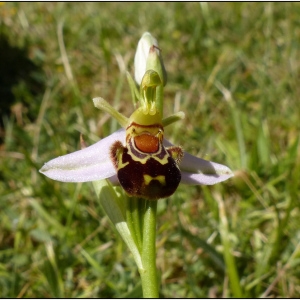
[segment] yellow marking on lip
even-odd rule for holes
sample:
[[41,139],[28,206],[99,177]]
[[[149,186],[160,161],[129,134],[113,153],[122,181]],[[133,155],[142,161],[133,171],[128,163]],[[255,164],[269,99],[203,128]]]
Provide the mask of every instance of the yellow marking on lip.
[[144,176],[143,174],[144,181],[146,185],[149,185],[152,180],[156,180],[158,181],[164,186],[166,185],[165,176],[163,175],[159,175],[155,177],[153,177],[149,175],[145,174]]
[[119,170],[125,167],[129,164],[129,162],[123,163],[122,159],[123,153],[123,151],[124,153],[123,148],[119,148],[117,151],[116,156],[117,156],[118,166],[117,165],[118,170]]
[[124,163],[120,160],[118,163],[118,168],[119,170],[125,167],[130,163],[128,162]]
[[[159,162],[160,164],[164,165],[168,163],[168,157],[170,157],[170,156],[167,151],[162,159],[158,157],[157,158],[157,153],[144,153],[139,150],[135,145],[134,141],[132,141],[132,146],[134,149],[135,150],[140,152],[145,155],[147,155],[143,158],[140,158],[133,154],[130,146],[128,146],[128,153],[134,161],[140,162],[142,164],[146,164],[149,159],[152,158]],[[160,143],[159,146],[158,152],[162,151],[163,149],[163,147]]]

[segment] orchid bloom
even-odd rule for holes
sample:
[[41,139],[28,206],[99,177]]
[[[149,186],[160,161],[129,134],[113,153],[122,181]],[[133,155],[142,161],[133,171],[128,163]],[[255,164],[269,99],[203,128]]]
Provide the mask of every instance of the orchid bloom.
[[[88,147],[78,151],[53,159],[48,162],[41,168],[40,172],[52,179],[64,182],[84,182],[95,181],[105,179],[109,179],[114,185],[118,184],[117,172],[111,157],[110,150],[112,146],[116,141],[120,141],[124,146],[126,143],[126,130],[123,128],[118,130],[109,136]],[[232,171],[227,167],[223,165],[205,160],[184,152],[183,157],[179,165],[181,176],[181,184],[204,185],[212,185],[223,181],[233,176]],[[100,107],[108,104],[102,98],[95,98],[94,101],[95,106]],[[167,147],[174,145],[164,138],[163,145]]]
[[[179,147],[172,145],[163,135],[164,127],[183,118],[185,113],[180,112],[166,119],[162,119],[162,103],[159,103],[162,95],[157,96],[166,82],[166,74],[157,42],[147,31],[138,44],[135,60],[135,80],[140,86],[140,93],[135,93],[139,99],[140,107],[128,118],[119,113],[102,98],[93,98],[94,105],[112,115],[120,124],[123,128],[118,130],[109,136],[86,148],[54,159],[48,162],[41,168],[40,172],[52,179],[64,182],[81,182],[96,181],[108,178],[112,184],[116,185],[120,184],[129,196],[135,196],[153,200],[168,197],[175,191],[179,183],[197,185],[212,185],[223,181],[233,176],[232,171],[226,166],[199,158],[185,152]],[[129,82],[134,90],[133,84]]]

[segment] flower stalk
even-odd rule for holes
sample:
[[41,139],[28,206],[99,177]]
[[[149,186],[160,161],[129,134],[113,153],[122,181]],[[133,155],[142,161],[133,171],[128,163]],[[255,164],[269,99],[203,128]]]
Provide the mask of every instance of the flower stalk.
[[143,294],[144,298],[157,298],[159,297],[157,269],[156,264],[156,225],[157,205],[157,201],[146,200],[146,207],[144,215],[143,238],[143,245],[141,258],[143,263],[144,271],[140,272],[142,284]]

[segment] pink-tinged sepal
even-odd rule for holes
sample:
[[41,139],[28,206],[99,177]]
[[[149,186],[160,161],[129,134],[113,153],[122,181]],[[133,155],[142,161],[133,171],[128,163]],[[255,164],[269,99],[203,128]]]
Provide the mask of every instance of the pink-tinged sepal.
[[125,129],[120,129],[111,135],[84,149],[62,156],[55,158],[44,164],[40,171],[40,172],[52,179],[64,182],[84,182],[100,180],[114,176],[116,172],[111,160],[109,150],[112,144],[117,141],[125,142]]
[[[181,177],[182,175],[181,182],[182,184],[199,185],[212,185],[226,180],[235,175],[233,173],[227,166],[199,158],[188,153],[184,152],[183,157],[179,165],[181,172]],[[164,140],[164,146],[173,146],[173,144],[166,140]]]

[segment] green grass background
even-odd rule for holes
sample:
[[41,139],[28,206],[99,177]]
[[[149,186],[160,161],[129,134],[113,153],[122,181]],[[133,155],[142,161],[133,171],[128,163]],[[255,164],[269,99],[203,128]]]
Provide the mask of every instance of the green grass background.
[[[231,297],[233,293],[224,256],[224,237],[234,259],[232,263],[238,274],[244,297],[300,297],[300,221],[299,200],[300,152],[299,148],[300,86],[300,3],[0,3],[0,32],[11,48],[0,55],[3,64],[5,55],[17,54],[9,66],[0,70],[3,80],[9,78],[11,69],[18,68],[18,81],[13,81],[10,90],[13,97],[10,103],[4,96],[0,101],[2,123],[0,153],[0,297],[141,297],[138,271],[128,250],[102,211],[90,183],[78,184],[55,182],[38,173],[44,162],[79,149],[79,135],[83,134],[87,143],[92,144],[118,128],[116,122],[93,106],[91,98],[102,96],[128,117],[133,110],[130,92],[124,71],[133,72],[133,60],[138,40],[144,31],[150,31],[159,41],[168,75],[168,83],[165,89],[165,116],[180,110],[185,111],[186,119],[166,129],[166,137],[194,155],[227,165],[235,172],[235,177],[215,186],[180,187],[171,198],[158,201],[157,264],[161,278],[161,297]],[[20,60],[25,57],[28,61],[24,68]]]

